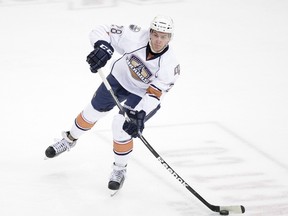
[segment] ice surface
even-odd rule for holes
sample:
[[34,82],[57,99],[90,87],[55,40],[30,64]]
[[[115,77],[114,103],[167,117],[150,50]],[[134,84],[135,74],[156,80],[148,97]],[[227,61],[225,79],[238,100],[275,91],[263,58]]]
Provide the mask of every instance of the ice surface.
[[0,97],[1,101],[0,202],[0,214],[4,216],[25,215],[86,216],[99,215],[169,215],[174,216],[217,215],[208,209],[170,175],[139,140],[135,141],[134,153],[128,168],[128,176],[122,191],[114,197],[110,197],[107,184],[113,158],[112,153],[110,123],[116,109],[80,139],[75,149],[52,160],[43,160],[46,147],[64,130],[69,129],[75,117],[89,101],[100,82],[98,75],[90,73],[85,59],[91,48],[88,38],[89,31],[97,24],[108,23],[148,25],[153,16],[164,12],[173,16],[176,24],[175,36],[172,43],[181,63],[181,78],[163,102],[161,112],[147,123],[144,136],[168,163],[198,192],[208,201],[216,205],[244,205],[247,211],[245,215],[254,216],[288,215],[288,162],[287,158],[288,130],[288,60],[288,5],[287,1],[253,0],[246,1],[224,0],[181,1],[177,3],[149,4],[139,5],[126,1],[117,1],[117,5],[109,7],[73,9],[64,1],[38,1],[42,4],[28,4],[7,0],[0,2]]

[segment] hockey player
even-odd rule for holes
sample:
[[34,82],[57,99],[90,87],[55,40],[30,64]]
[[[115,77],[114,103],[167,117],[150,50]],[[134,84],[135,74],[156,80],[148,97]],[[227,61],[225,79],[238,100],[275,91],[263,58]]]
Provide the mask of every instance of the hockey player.
[[[125,179],[128,160],[133,148],[133,138],[143,131],[145,122],[155,114],[160,109],[160,103],[164,96],[171,88],[174,84],[180,73],[180,67],[169,44],[173,35],[174,26],[173,21],[170,17],[159,15],[154,18],[150,25],[149,29],[145,30],[136,25],[124,26],[113,25],[109,26],[105,25],[97,26],[90,34],[90,40],[94,49],[87,57],[91,72],[96,73],[101,68],[105,66],[107,62],[112,56],[115,49],[122,56],[111,64],[111,71],[107,79],[119,101],[124,103],[124,108],[131,121],[126,121],[123,113],[119,112],[114,118],[112,124],[114,160],[113,167],[110,179],[107,187],[112,190],[118,190],[122,185]],[[84,133],[90,130],[100,118],[104,117],[116,105],[110,93],[102,83],[96,91],[91,101],[76,118],[70,130],[62,133],[63,139],[48,147],[45,153],[48,158],[52,158],[74,147],[78,138]]]

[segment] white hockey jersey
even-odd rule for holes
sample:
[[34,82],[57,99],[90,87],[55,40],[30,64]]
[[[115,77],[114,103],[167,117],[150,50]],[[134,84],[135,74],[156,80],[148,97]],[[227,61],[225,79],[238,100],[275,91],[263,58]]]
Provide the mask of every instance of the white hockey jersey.
[[90,41],[93,47],[96,41],[100,40],[104,40],[110,43],[117,52],[122,56],[111,64],[111,73],[126,90],[143,98],[142,99],[135,109],[138,110],[143,110],[149,113],[160,103],[164,96],[172,87],[180,74],[180,67],[176,59],[170,46],[168,48],[163,54],[154,58],[147,60],[147,48],[149,40],[149,30],[144,30],[134,24],[127,27],[114,25],[109,26],[105,25],[101,26],[97,26],[90,34]]

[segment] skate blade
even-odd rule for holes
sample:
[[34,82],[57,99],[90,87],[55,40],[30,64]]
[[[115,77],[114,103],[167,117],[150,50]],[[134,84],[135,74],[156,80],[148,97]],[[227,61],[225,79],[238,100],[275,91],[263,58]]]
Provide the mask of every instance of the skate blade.
[[110,190],[110,197],[114,197],[117,193],[118,195],[119,190]]

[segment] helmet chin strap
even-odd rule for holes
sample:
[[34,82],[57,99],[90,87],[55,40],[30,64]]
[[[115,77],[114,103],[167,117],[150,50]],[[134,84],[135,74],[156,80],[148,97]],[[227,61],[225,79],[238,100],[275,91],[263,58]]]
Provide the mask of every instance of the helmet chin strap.
[[160,53],[167,47],[168,43],[159,51],[155,51],[152,46],[151,41],[151,39],[149,39],[149,44],[150,48],[153,53]]

